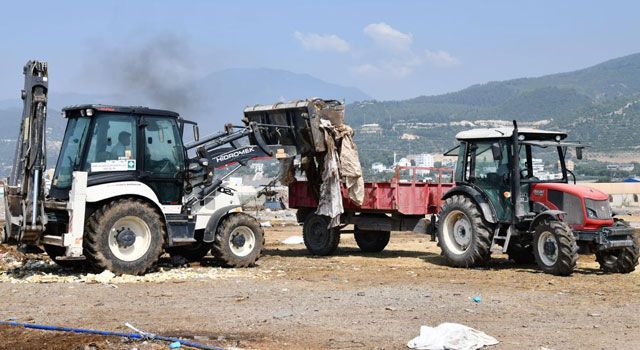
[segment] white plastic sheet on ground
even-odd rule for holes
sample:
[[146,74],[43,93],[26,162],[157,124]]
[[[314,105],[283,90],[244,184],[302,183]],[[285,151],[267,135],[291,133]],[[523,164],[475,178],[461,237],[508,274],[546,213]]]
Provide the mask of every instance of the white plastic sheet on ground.
[[420,335],[408,342],[407,346],[412,349],[427,350],[473,350],[480,349],[486,346],[495,345],[499,343],[496,339],[482,332],[461,324],[453,323],[443,323],[435,327],[421,326],[420,331]]
[[284,244],[294,245],[299,244],[303,244],[304,242],[304,240],[302,236],[291,236],[281,241]]

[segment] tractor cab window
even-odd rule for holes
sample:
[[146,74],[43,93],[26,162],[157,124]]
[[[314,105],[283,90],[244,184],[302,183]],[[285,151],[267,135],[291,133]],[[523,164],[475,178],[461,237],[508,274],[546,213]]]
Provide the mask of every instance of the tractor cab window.
[[129,171],[136,170],[136,147],[137,141],[136,134],[136,122],[133,116],[122,114],[109,113],[96,116],[94,122],[89,147],[86,158],[85,165],[85,169],[93,173],[97,172],[118,171]]
[[477,182],[495,186],[504,182],[508,179],[509,173],[509,167],[508,163],[509,159],[507,145],[503,143],[487,141],[488,142],[478,142],[470,145],[468,156],[469,158],[467,170],[467,180],[471,182]]

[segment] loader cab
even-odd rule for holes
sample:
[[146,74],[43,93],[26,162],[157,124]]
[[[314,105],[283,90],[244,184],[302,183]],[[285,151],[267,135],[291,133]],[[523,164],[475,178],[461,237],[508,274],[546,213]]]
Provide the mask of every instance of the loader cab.
[[[533,186],[538,183],[568,183],[571,171],[567,170],[565,161],[568,147],[575,146],[580,150],[582,145],[563,142],[568,134],[562,132],[546,131],[525,128],[518,131],[514,138],[514,128],[496,128],[494,129],[478,129],[461,132],[456,135],[459,145],[446,154],[458,156],[455,175],[456,185],[471,187],[483,197],[493,209],[497,220],[504,223],[512,222],[514,215],[521,219],[531,216],[534,211],[533,204],[528,196]],[[519,198],[511,198],[515,194]]]
[[162,204],[180,204],[183,193],[183,187],[186,162],[186,155],[182,140],[183,121],[176,112],[138,107],[121,107],[97,105],[85,105],[65,108],[63,113],[68,120],[49,195],[56,200],[68,200],[73,171],[88,171],[88,186],[114,182],[137,181],[145,183],[153,190]]

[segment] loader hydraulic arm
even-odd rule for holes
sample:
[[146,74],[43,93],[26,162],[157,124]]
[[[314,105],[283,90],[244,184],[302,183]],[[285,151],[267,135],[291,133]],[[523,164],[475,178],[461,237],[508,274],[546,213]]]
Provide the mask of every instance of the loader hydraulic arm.
[[44,173],[46,169],[46,125],[48,82],[47,62],[30,61],[24,66],[25,84],[21,96],[24,104],[23,109],[20,133],[17,138],[15,155],[12,169],[5,192],[6,224],[4,238],[26,243],[37,243],[47,223],[47,219],[44,209]]

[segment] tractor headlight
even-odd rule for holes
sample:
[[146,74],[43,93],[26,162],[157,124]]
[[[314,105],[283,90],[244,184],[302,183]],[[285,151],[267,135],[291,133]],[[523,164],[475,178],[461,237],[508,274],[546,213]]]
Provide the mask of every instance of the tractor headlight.
[[595,219],[597,219],[597,213],[594,209],[588,208],[586,208],[588,218]]

